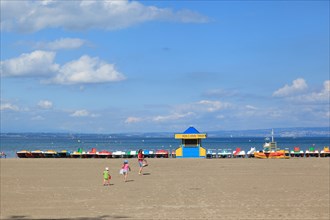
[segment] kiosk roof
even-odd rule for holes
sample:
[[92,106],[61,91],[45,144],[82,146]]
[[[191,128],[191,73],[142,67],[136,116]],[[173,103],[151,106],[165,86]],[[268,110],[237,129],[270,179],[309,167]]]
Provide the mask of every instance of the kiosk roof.
[[187,130],[182,133],[184,134],[199,134],[200,132],[196,129],[193,127],[188,127],[190,128],[186,129]]

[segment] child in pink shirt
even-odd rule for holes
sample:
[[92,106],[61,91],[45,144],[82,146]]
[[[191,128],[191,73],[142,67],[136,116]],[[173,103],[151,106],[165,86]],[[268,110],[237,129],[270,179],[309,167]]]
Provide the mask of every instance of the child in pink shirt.
[[122,172],[124,176],[124,181],[127,182],[128,172],[132,170],[131,169],[128,163],[128,160],[125,160],[122,166]]

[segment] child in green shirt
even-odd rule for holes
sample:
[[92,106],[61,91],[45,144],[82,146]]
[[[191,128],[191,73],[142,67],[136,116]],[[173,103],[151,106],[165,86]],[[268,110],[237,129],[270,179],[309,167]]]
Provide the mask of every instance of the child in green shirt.
[[110,183],[111,175],[109,174],[109,170],[107,166],[103,172],[103,185],[105,186],[109,185],[110,187]]

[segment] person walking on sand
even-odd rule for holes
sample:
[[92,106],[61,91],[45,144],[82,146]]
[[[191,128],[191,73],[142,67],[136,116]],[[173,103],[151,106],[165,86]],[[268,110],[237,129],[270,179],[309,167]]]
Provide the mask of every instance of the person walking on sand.
[[141,174],[143,169],[143,167],[147,166],[148,165],[146,159],[145,161],[144,156],[142,152],[142,150],[141,148],[138,152],[138,158],[139,170],[139,174]]
[[121,171],[124,176],[124,182],[127,182],[128,172],[132,170],[131,169],[128,163],[128,160],[125,160],[122,166]]
[[103,172],[103,185],[105,186],[109,185],[107,186],[110,186],[110,182],[111,176],[109,173],[109,169],[107,166]]

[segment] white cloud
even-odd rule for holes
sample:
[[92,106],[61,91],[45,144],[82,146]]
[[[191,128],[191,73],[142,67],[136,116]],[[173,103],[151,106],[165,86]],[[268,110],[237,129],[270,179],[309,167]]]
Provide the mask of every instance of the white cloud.
[[213,112],[221,110],[229,107],[230,105],[228,103],[224,103],[219,101],[203,100],[202,100],[198,102],[198,105],[204,109],[209,112]]
[[301,92],[307,89],[308,87],[304,79],[302,78],[298,78],[292,82],[292,85],[287,85],[287,84],[283,87],[279,89],[273,93],[273,96],[278,97],[285,97],[291,95],[296,94],[299,92]]
[[250,105],[246,105],[245,108],[249,110],[257,110],[258,108],[254,106]]
[[70,116],[75,117],[98,117],[98,116],[97,114],[93,114],[88,111],[84,109],[80,110],[78,110],[72,113]]
[[152,120],[158,122],[171,121],[180,119],[189,117],[195,114],[192,112],[188,112],[183,114],[178,113],[174,113],[169,115],[161,116],[156,116],[152,118]]
[[17,77],[40,76],[47,76],[54,73],[59,69],[59,65],[54,63],[54,59],[56,54],[53,52],[37,50],[30,53],[22,53],[19,57],[7,60],[1,61],[1,76]]
[[41,0],[41,4],[44,5],[49,5],[56,2],[54,1],[56,0]]
[[309,94],[299,96],[295,98],[297,102],[297,100],[301,102],[320,102],[330,104],[330,80],[326,80],[328,81],[324,81],[323,86],[323,88],[318,92],[313,92]]
[[75,49],[83,46],[86,42],[85,40],[77,38],[61,38],[51,42],[41,42],[35,43],[34,48],[51,50],[55,50],[70,49]]
[[45,118],[39,115],[38,116],[32,117],[31,120],[36,121],[40,121],[45,120]]
[[137,123],[142,121],[144,119],[137,117],[128,117],[125,121],[126,124]]
[[8,103],[3,103],[5,104],[0,104],[0,110],[3,111],[7,110],[14,111],[19,111],[19,107],[15,105]]
[[62,28],[72,30],[101,29],[110,30],[121,29],[145,22],[158,20],[159,21],[170,21],[188,23],[203,23],[208,22],[208,18],[196,12],[184,9],[180,11],[173,11],[167,8],[160,8],[153,6],[146,6],[137,1],[130,1],[126,0],[116,1],[80,1],[1,1],[1,6],[2,10],[1,17],[1,29],[8,31],[33,32],[48,28]]
[[76,60],[72,61],[63,65],[60,69],[58,74],[54,78],[50,80],[50,82],[60,84],[76,84],[99,83],[103,83],[107,82],[120,81],[125,79],[125,76],[118,72],[115,68],[114,64],[110,64],[103,61],[96,57],[93,58],[85,55]]
[[[328,80],[324,81],[323,86],[322,88],[317,91],[311,92],[312,91],[307,91],[307,85],[303,79],[298,79],[294,81],[292,86],[290,86],[286,85],[286,86],[274,92],[273,96],[283,97],[287,99],[288,101],[296,103],[324,103],[329,105],[330,103],[330,80]],[[299,91],[304,93],[303,94],[299,93]]]
[[90,113],[86,110],[78,110],[76,111],[69,116],[76,117],[86,117],[90,115]]
[[90,57],[85,55],[76,60],[67,63],[61,66],[54,63],[56,53],[53,52],[37,50],[28,54],[22,54],[17,58],[1,61],[1,76],[6,77],[44,77],[43,82],[68,85],[73,84],[105,83],[110,82],[125,80],[125,76],[121,73],[117,71],[114,64],[110,64],[96,57]]
[[325,117],[330,119],[330,111],[329,110],[325,113]]
[[207,97],[216,97],[214,98],[223,97],[230,97],[238,95],[239,92],[236,90],[231,90],[217,89],[214,89],[206,91],[203,95]]
[[38,106],[43,109],[51,109],[53,107],[53,103],[50,101],[46,100],[42,100],[38,102]]
[[218,119],[222,119],[227,118],[223,115],[217,115],[216,118]]

